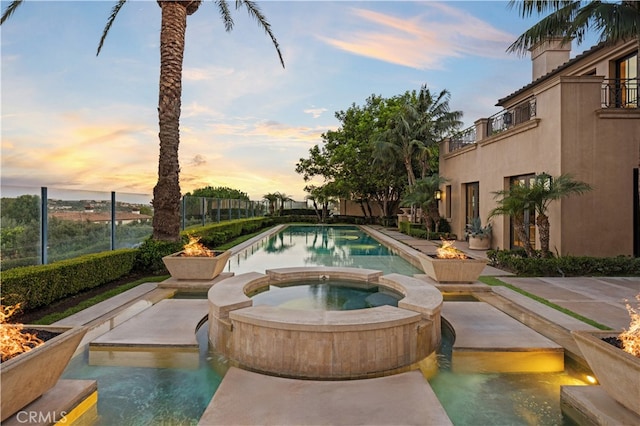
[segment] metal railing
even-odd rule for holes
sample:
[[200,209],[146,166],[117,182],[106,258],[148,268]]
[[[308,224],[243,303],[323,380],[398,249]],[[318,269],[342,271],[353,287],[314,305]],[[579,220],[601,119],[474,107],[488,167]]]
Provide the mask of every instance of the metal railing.
[[449,139],[449,148],[448,152],[452,152],[463,148],[476,142],[476,136],[477,138],[476,129],[476,125],[469,127],[454,135]]
[[604,79],[601,92],[602,96],[602,108],[639,108],[640,106],[638,95],[638,78],[634,78],[632,79]]
[[536,98],[532,97],[522,102],[511,108],[503,110],[488,118],[487,132],[486,136],[491,136],[504,131],[512,127],[530,120],[536,116]]

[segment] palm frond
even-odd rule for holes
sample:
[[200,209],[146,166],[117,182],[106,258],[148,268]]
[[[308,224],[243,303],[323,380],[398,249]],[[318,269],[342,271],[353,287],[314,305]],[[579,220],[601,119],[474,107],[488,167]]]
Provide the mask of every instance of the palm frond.
[[15,11],[23,2],[23,0],[14,0],[6,7],[0,19],[0,25],[2,25]]
[[279,44],[272,31],[270,23],[268,22],[258,6],[255,2],[248,0],[236,0],[236,9],[240,8],[243,4],[251,17],[255,19],[258,23],[264,30],[266,34],[268,34],[272,41],[278,54],[281,63],[284,69],[285,65],[280,49]]
[[225,26],[225,30],[228,32],[232,30],[234,25],[234,22],[226,0],[215,0],[217,5]]
[[519,9],[519,13],[522,18],[530,17],[534,13],[541,14],[547,12],[552,12],[566,6],[571,3],[580,3],[569,0],[556,0],[552,1],[546,0],[528,0],[522,1],[514,0],[510,0],[508,4],[508,8],[512,9],[517,7]]
[[580,22],[586,21],[586,19],[591,18],[594,29],[600,32],[600,41],[605,42],[612,43],[634,39],[640,37],[640,2],[605,3],[598,1],[590,4],[581,9],[576,18],[576,25]]
[[[511,53],[524,54],[532,47],[546,40],[550,37],[563,37],[562,44],[570,43],[572,39],[576,36],[574,27],[572,24],[579,10],[580,2],[574,2],[558,1],[556,2],[541,2],[544,3],[556,4],[560,7],[538,22],[518,37],[518,39],[507,48],[507,52]],[[531,2],[522,2],[526,4]]]
[[121,8],[123,7],[127,0],[119,0],[117,4],[113,8],[109,17],[106,25],[101,36],[97,50],[96,56],[98,56],[102,48],[107,35]]

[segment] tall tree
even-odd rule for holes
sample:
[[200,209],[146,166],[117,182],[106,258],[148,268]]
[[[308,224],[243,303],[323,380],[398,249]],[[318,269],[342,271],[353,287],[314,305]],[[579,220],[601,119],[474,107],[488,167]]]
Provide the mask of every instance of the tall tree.
[[395,158],[387,157],[383,163],[373,164],[373,140],[388,128],[388,124],[401,105],[399,97],[387,99],[377,95],[371,95],[362,106],[353,104],[347,110],[335,112],[335,117],[342,123],[337,130],[330,130],[322,135],[323,142],[322,146],[316,145],[309,150],[309,158],[300,160],[296,165],[296,172],[302,174],[305,181],[322,176],[324,184],[332,183],[334,193],[358,201],[365,217],[372,217],[371,202],[379,203],[385,217],[395,212],[402,190],[406,185],[402,166]]
[[424,84],[418,93],[414,92],[406,92],[404,96],[404,103],[392,120],[390,128],[379,137],[376,142],[376,153],[378,159],[383,159],[391,155],[401,160],[404,165],[407,175],[407,182],[410,189],[416,182],[416,177],[414,169],[414,164],[420,164],[421,177],[425,177],[430,173],[429,166],[434,147],[445,137],[461,126],[462,111],[451,111],[449,106],[450,94],[446,89],[434,96]]
[[[179,162],[178,158],[179,138],[179,122],[181,110],[182,80],[182,73],[187,17],[197,11],[202,0],[157,0],[162,12],[160,38],[160,72],[158,109],[160,146],[158,166],[158,181],[153,190],[153,238],[157,240],[178,241],[180,237],[180,207]],[[284,63],[277,40],[271,30],[270,25],[255,2],[247,0],[236,0],[235,5],[236,9],[244,7],[271,39],[275,47],[283,68]],[[119,0],[113,7],[99,42],[97,54],[99,54],[114,21],[127,0]],[[224,0],[215,0],[226,30],[231,32],[234,24],[228,2]],[[6,21],[24,1],[14,0],[8,5],[0,19],[0,26]]]
[[[640,51],[640,1],[578,1],[556,0],[552,1],[534,0],[527,0],[523,1],[509,0],[509,8],[516,7],[521,17],[525,18],[534,14],[541,15],[547,13],[549,14],[522,34],[518,38],[506,51],[524,54],[532,47],[546,40],[551,36],[562,37],[564,43],[570,43],[574,38],[579,45],[583,41],[588,31],[592,29],[599,32],[600,41],[612,44],[622,41],[636,40]],[[640,55],[638,55],[638,65],[640,70]]]

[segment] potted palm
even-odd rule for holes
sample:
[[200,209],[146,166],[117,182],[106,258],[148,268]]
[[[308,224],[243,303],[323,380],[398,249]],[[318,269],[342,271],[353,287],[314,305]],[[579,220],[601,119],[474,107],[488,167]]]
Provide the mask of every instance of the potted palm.
[[476,250],[486,250],[490,248],[491,242],[492,230],[492,226],[490,223],[483,227],[481,221],[481,217],[474,217],[472,222],[467,232],[467,234],[469,245],[469,249]]

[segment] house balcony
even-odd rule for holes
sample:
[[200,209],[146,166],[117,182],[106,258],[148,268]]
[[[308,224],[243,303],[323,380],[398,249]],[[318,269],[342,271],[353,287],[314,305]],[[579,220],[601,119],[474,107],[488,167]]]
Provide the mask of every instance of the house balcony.
[[520,124],[530,121],[536,117],[536,97],[531,97],[526,100],[512,107],[503,110],[486,119],[480,119],[475,122],[473,126],[463,130],[450,138],[448,141],[448,152],[450,153],[467,147],[476,143],[480,140],[493,136],[510,129]]
[[633,79],[604,79],[603,81],[601,93],[602,97],[602,108],[640,108],[640,103],[638,95],[638,78]]

